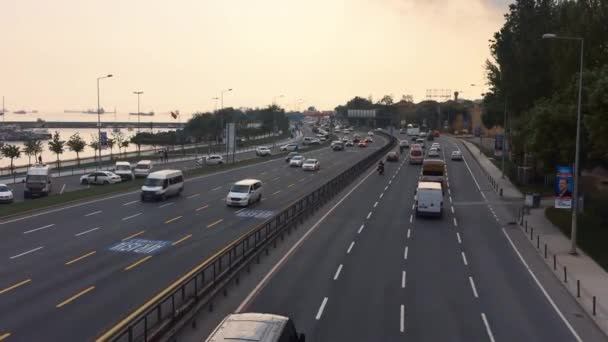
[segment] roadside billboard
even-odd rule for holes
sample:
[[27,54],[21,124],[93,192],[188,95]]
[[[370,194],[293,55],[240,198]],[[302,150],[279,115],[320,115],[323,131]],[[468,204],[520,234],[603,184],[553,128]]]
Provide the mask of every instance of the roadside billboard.
[[573,176],[573,170],[571,166],[558,166],[557,169],[555,191],[555,208],[571,209],[572,205]]

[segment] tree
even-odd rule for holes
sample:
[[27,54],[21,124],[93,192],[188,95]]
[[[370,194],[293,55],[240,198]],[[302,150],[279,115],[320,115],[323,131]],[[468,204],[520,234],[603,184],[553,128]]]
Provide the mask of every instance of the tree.
[[66,144],[69,148],[69,149],[77,154],[77,165],[80,165],[79,153],[80,153],[84,150],[87,145],[85,141],[80,137],[79,133],[74,133],[67,142]]
[[125,156],[126,156],[127,150],[128,146],[129,148],[130,141],[128,140],[124,140],[124,142],[123,140],[121,144],[121,147],[125,148],[124,149]]
[[121,132],[113,132],[112,134],[114,142],[117,146],[119,150],[119,154],[120,156],[121,148],[122,146],[123,148],[123,142],[125,141],[125,137],[123,133]]
[[108,146],[110,149],[110,160],[114,159],[113,158],[113,154],[112,151],[115,144],[115,140],[110,138],[106,140],[107,147]]
[[31,156],[35,156],[37,152],[37,145],[36,143],[41,141],[37,140],[30,139],[26,141],[25,140],[23,151],[24,154],[28,156],[28,165],[31,165]]
[[51,141],[48,142],[49,148],[49,150],[56,154],[57,162],[57,168],[61,167],[60,166],[60,162],[59,155],[63,153],[64,151],[65,145],[65,141],[61,140],[58,131],[55,131]]
[[394,103],[393,96],[391,95],[385,95],[382,99],[378,101],[378,104],[385,105],[387,105],[388,106],[393,104]]
[[10,158],[11,162],[10,169],[11,169],[11,173],[15,176],[14,171],[14,164],[13,162],[15,158],[19,158],[21,154],[21,151],[19,147],[15,145],[11,145],[9,144],[1,147],[1,152],[4,157]]

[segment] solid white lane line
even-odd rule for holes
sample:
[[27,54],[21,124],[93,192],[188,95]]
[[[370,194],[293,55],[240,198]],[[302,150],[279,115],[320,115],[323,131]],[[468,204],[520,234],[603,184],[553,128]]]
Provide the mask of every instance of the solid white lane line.
[[403,303],[400,307],[400,332],[404,333],[404,321],[405,317],[404,306]]
[[461,252],[462,257],[464,265],[467,266],[468,266],[468,264],[466,256],[464,252]]
[[470,276],[469,275],[469,280],[472,290],[473,293],[475,298],[479,298],[474,281],[472,277]]
[[140,213],[135,214],[121,219],[123,220],[124,221],[125,221],[138,216],[142,215],[141,211]]
[[458,243],[461,244],[462,244],[462,242],[459,232],[456,232],[457,236]]
[[378,202],[376,201],[373,207],[376,208],[378,204]]
[[372,214],[372,212],[370,211],[367,216],[367,219],[371,219],[370,218]]
[[92,216],[103,212],[101,210],[99,211],[94,212],[84,215],[85,217]]
[[27,234],[37,231],[45,229],[47,229],[54,226],[56,224],[50,224],[48,225],[34,229],[23,232],[23,234]]
[[380,194],[379,198],[381,199],[383,197],[384,193],[384,192]]
[[456,226],[458,226],[456,218],[454,216],[453,221],[454,226],[458,227]]
[[336,280],[337,280],[343,267],[343,266],[344,265],[340,264],[335,274],[333,279]]
[[404,270],[403,269],[402,274],[401,287],[404,288],[405,288],[406,284],[406,271]]
[[[494,336],[493,335],[486,317],[485,313],[481,313],[481,316],[487,332],[489,338],[491,342],[495,342]],[[580,337],[579,340],[580,342]]]
[[355,243],[356,242],[352,241],[348,249],[347,248],[347,253],[348,255],[351,251],[355,244]]
[[480,192],[483,198],[486,199],[487,199],[484,193],[482,192]]
[[163,204],[158,207],[159,208],[163,208],[168,206],[176,204],[173,202],[169,202],[164,204]]
[[9,258],[12,259],[18,258],[20,257],[34,252],[39,250],[43,248],[43,246],[39,246],[41,247],[38,247],[28,251],[22,253],[11,257]]
[[409,227],[407,233],[407,237],[409,240],[410,236],[411,230]]
[[560,310],[532,271],[519,251],[509,236],[504,228],[502,228],[503,234],[505,235],[514,251],[515,251],[520,260],[527,270],[532,277],[534,281],[540,289],[545,297],[570,331],[573,335],[577,341],[581,342],[582,340],[576,332]]
[[186,197],[189,199],[194,198],[200,196],[200,193],[196,193],[198,194],[194,194]]
[[407,260],[408,256],[409,247],[407,246],[405,246],[404,253],[404,260]]
[[123,204],[123,206],[125,206],[133,204],[138,202],[140,201],[137,200],[129,202]]
[[453,215],[455,213],[454,208],[455,207],[451,206],[451,211]]
[[87,230],[86,231],[75,234],[74,236],[80,236],[100,229],[100,227],[95,227],[97,228],[94,228]]
[[315,318],[317,319],[315,320],[320,320],[321,317],[328,300],[327,296],[326,298],[325,296],[319,308],[319,309]]
[[359,229],[358,232],[358,234],[360,234],[364,228],[364,226],[366,225],[362,224]]

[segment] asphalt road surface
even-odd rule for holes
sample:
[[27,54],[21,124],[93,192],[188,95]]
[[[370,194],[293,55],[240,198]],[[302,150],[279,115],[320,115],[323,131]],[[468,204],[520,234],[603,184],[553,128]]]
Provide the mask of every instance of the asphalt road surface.
[[373,172],[324,220],[311,233],[281,266],[269,272],[266,282],[262,281],[237,308],[236,312],[261,312],[285,315],[294,319],[298,330],[306,333],[308,341],[548,341],[605,340],[603,335],[562,287],[553,275],[546,277],[539,286],[519,257],[504,228],[508,224],[496,214],[498,199],[466,150],[462,149],[466,161],[449,161],[451,152],[462,147],[456,139],[439,138],[443,157],[447,156],[448,186],[444,201],[444,216],[438,219],[414,217],[414,191],[421,171],[420,166],[409,165],[404,159],[397,163],[387,163],[385,175],[380,177]]
[[[304,155],[320,159],[321,171],[307,172],[297,168],[290,168],[283,159],[266,162],[191,179],[186,182],[183,196],[162,202],[139,202],[139,192],[127,193],[33,214],[0,222],[2,241],[0,247],[0,337],[4,336],[9,341],[81,341],[95,337],[219,249],[259,224],[266,218],[379,148],[387,141],[379,137],[367,148],[351,148],[337,153],[325,147]],[[223,202],[230,184],[243,178],[258,178],[264,182],[263,201],[249,209],[228,208]]]

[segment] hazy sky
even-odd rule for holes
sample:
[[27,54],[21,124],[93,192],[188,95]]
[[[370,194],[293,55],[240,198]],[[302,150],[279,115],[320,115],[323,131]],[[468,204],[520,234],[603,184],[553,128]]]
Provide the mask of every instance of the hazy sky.
[[285,94],[278,104],[291,108],[299,97],[304,100],[303,106],[314,105],[322,109],[330,109],[356,95],[372,95],[375,100],[388,93],[400,98],[402,94],[413,94],[416,101],[423,100],[428,88],[446,88],[463,91],[463,97],[477,97],[483,91],[468,84],[483,82],[483,65],[488,56],[488,39],[501,27],[508,0],[129,0],[3,0],[0,4],[2,58],[0,64],[0,95],[5,95],[8,109],[37,109],[41,111],[57,111],[96,107],[96,77],[112,72],[115,78],[102,81],[102,106],[123,112],[136,111],[136,96],[131,92],[142,89],[142,111],[178,109],[183,112],[214,109],[215,102],[211,98],[219,95],[221,89],[234,88],[224,99],[225,106],[263,106],[272,102],[274,96]]

